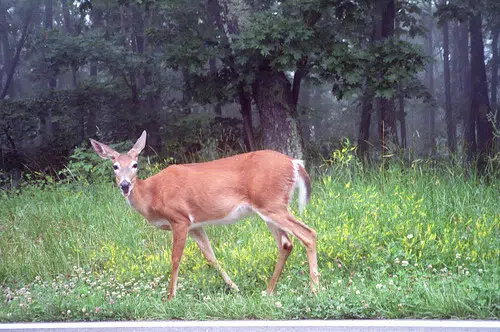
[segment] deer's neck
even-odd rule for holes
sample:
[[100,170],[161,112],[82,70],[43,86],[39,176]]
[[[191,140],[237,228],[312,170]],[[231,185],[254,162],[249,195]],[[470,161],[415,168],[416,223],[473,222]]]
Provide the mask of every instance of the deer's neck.
[[136,210],[140,213],[147,219],[148,219],[150,203],[151,198],[147,189],[147,181],[136,178],[133,184],[132,190],[127,198],[128,203]]

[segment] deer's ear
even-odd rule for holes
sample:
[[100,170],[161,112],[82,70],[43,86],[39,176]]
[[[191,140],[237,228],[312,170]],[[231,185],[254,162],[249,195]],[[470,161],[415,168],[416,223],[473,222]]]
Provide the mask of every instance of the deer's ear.
[[120,154],[108,146],[95,140],[91,139],[90,140],[91,144],[94,149],[98,155],[102,158],[106,159],[115,160],[119,155]]
[[142,134],[133,147],[128,153],[128,155],[136,159],[141,152],[144,148],[146,144],[146,138],[147,134],[145,130],[144,130]]

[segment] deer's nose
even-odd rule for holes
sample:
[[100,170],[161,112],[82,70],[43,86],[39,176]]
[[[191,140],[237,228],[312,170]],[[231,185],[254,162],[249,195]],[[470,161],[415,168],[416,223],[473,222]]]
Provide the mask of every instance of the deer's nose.
[[120,188],[124,193],[128,193],[131,184],[127,181],[123,180],[125,181],[123,181],[119,184]]

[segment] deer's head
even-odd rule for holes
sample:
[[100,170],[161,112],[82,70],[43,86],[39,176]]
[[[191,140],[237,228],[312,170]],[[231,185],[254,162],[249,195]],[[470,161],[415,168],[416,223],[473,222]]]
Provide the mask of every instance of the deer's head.
[[141,151],[144,149],[146,141],[146,130],[142,134],[135,144],[132,149],[125,154],[121,154],[108,146],[95,140],[90,139],[92,145],[97,154],[104,159],[110,159],[113,163],[113,167],[117,183],[119,186],[123,195],[127,198],[133,189],[136,177],[138,166],[138,157]]

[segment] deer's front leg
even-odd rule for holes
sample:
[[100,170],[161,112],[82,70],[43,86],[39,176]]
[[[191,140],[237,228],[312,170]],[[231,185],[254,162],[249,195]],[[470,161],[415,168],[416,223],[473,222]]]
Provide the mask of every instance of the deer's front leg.
[[224,270],[217,260],[212,248],[208,237],[206,233],[202,228],[197,229],[191,229],[189,232],[190,235],[197,243],[204,256],[208,262],[208,264],[218,270],[225,282],[235,291],[239,291],[238,287],[231,279]]
[[173,243],[172,252],[172,268],[170,284],[168,300],[171,300],[176,294],[177,281],[178,277],[179,268],[183,252],[185,246],[188,233],[188,229],[187,225],[181,224],[172,224]]

